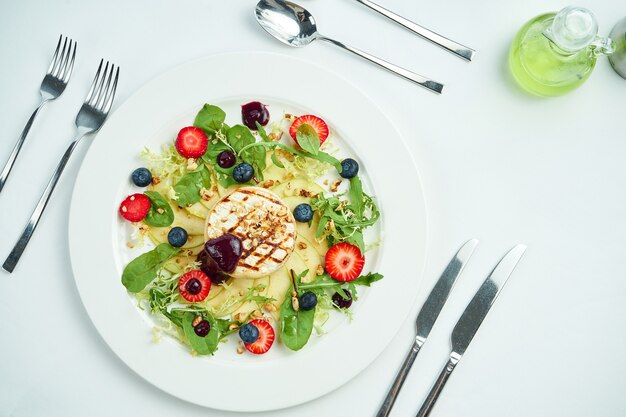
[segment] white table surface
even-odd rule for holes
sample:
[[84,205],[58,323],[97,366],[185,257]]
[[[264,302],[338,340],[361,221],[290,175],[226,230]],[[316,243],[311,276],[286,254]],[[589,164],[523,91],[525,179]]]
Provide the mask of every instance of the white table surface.
[[[622,262],[626,249],[626,127],[623,122],[626,85],[601,58],[593,75],[579,90],[558,99],[540,99],[524,95],[511,81],[507,68],[507,50],[516,30],[530,17],[565,5],[555,0],[410,2],[401,0],[379,0],[390,8],[479,50],[476,60],[468,65],[350,0],[302,0],[316,16],[322,32],[448,84],[443,96],[431,94],[333,47],[321,43],[295,51],[271,39],[255,23],[252,13],[255,0],[16,1],[0,0],[0,162],[4,162],[37,100],[37,90],[60,32],[75,38],[79,46],[74,75],[66,92],[40,114],[10,180],[0,196],[0,256],[8,255],[73,132],[73,120],[101,56],[122,65],[118,105],[152,77],[187,61],[218,52],[258,50],[280,52],[321,63],[342,74],[371,96],[403,133],[421,171],[429,212],[429,258],[415,312],[454,251],[466,238],[477,237],[482,241],[464,276],[460,280],[398,398],[392,416],[414,416],[447,355],[449,333],[468,300],[499,257],[515,243],[524,242],[530,247],[445,389],[431,416],[525,417],[530,416],[626,416],[626,331],[626,276]],[[13,274],[0,273],[0,416],[232,416],[236,415],[190,405],[158,390],[130,371],[108,348],[87,317],[76,290],[69,265],[67,226],[72,183],[87,147],[84,143],[72,160],[21,263]],[[341,389],[302,406],[257,416],[373,416],[413,337],[413,319],[409,319],[381,357]],[[596,13],[603,34],[626,13],[621,0],[579,1]],[[264,381],[213,381],[209,383],[260,384],[268,395],[282,395]],[[402,150],[385,149],[381,140],[381,155]],[[391,167],[401,178],[404,167]],[[406,208],[407,222],[411,222],[411,207]]]

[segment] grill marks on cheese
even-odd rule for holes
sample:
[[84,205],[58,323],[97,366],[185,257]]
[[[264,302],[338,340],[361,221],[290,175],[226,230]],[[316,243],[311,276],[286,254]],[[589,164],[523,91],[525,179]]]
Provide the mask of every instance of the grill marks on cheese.
[[206,238],[211,239],[229,233],[238,237],[242,242],[243,250],[242,255],[235,270],[231,275],[235,277],[248,278],[257,278],[267,275],[281,267],[291,254],[295,246],[296,234],[295,221],[289,209],[276,194],[266,189],[258,187],[243,187],[238,189],[218,202],[211,211],[207,219]]

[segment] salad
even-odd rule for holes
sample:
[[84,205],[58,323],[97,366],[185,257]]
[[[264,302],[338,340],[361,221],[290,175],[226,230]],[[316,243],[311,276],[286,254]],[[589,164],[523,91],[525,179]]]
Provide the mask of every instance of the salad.
[[241,124],[227,126],[225,111],[207,103],[200,109],[192,125],[182,128],[174,141],[156,152],[146,148],[141,155],[146,164],[131,173],[132,183],[143,190],[126,197],[119,206],[119,215],[133,230],[128,246],[132,248],[144,245],[151,248],[128,263],[123,270],[121,282],[136,299],[138,308],[151,312],[157,323],[156,332],[170,335],[189,347],[193,355],[212,355],[229,335],[238,338],[237,353],[265,354],[276,341],[295,351],[303,349],[314,332],[321,336],[331,314],[345,314],[351,317],[350,307],[358,298],[358,287],[370,285],[384,277],[379,272],[364,273],[367,249],[377,242],[365,242],[363,231],[379,220],[380,214],[373,198],[363,192],[358,162],[353,158],[337,159],[331,131],[325,122],[317,116],[284,114],[277,120],[270,121],[268,106],[256,101],[242,105]]

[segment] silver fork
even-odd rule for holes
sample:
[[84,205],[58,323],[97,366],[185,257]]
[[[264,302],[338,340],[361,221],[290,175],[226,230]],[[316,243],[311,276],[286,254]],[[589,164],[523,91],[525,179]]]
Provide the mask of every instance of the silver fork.
[[52,61],[42,82],[40,89],[41,101],[30,117],[11,153],[0,175],[0,193],[5,184],[24,142],[37,115],[46,103],[59,97],[65,89],[71,75],[74,63],[76,51],[76,42],[68,38],[61,35],[58,42]]
[[77,130],[76,136],[65,152],[31,216],[29,221],[20,238],[3,264],[2,268],[9,273],[13,271],[33,234],[36,227],[55,187],[72,153],[83,137],[99,130],[107,117],[113,103],[119,76],[119,68],[108,62],[102,71],[103,61],[102,59],[85,101],[77,115],[75,123]]

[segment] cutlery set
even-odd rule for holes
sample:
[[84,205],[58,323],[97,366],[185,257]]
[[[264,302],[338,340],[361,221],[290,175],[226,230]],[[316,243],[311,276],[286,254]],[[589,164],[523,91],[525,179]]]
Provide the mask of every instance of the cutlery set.
[[[72,153],[83,137],[99,130],[106,119],[113,103],[119,75],[119,68],[109,62],[103,67],[104,60],[101,60],[95,76],[84,103],[78,113],[75,121],[77,134],[65,152],[45,189],[28,222],[20,238],[3,264],[2,268],[9,273],[13,271],[34,232],[37,225],[55,187]],[[73,70],[76,53],[76,42],[66,37],[61,36],[59,40],[49,68],[42,82],[40,90],[41,101],[29,119],[0,176],[0,193],[4,186],[35,119],[44,104],[59,97],[66,88]]]
[[[320,34],[317,29],[316,21],[309,11],[299,5],[289,1],[281,0],[260,0],[256,6],[255,13],[258,22],[263,29],[278,40],[292,47],[303,47],[316,40],[321,40],[347,50],[377,65],[418,85],[438,94],[442,93],[444,85],[427,77],[425,77],[381,59],[361,50]],[[355,0],[358,2],[383,15],[425,39],[467,61],[471,61],[475,54],[474,50],[445,37],[398,15],[369,0]]]
[[[481,324],[502,288],[526,250],[526,245],[520,244],[510,250],[499,262],[483,283],[465,309],[454,328],[451,335],[451,352],[449,358],[418,412],[416,417],[425,417],[429,415],[448,379],[465,352]],[[416,321],[416,336],[410,350],[405,359],[376,416],[381,417],[388,416],[400,390],[420,350],[427,339],[453,287],[473,253],[478,243],[477,239],[472,239],[464,244],[450,262],[434,286],[419,312]]]

